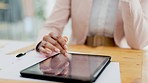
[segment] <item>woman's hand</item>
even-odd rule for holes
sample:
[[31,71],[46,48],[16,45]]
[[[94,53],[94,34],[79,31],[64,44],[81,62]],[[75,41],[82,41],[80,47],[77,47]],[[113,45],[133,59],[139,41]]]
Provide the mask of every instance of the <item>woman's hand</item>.
[[51,33],[43,37],[43,39],[38,47],[38,51],[42,54],[48,57],[54,54],[55,53],[61,53],[66,56],[68,55],[67,52],[67,47],[66,42],[67,44],[68,39],[65,35],[63,38],[61,35],[58,35],[54,33]]

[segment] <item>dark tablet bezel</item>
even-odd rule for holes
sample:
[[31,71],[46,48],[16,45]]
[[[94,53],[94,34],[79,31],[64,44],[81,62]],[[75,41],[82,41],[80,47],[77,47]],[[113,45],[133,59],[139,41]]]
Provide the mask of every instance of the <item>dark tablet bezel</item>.
[[[83,80],[82,78],[82,80],[74,78],[71,78],[59,76],[49,75],[51,76],[47,75],[44,75],[32,73],[25,72],[25,70],[28,70],[26,69],[30,68],[35,65],[39,64],[40,62],[35,64],[23,70],[20,72],[22,78],[23,77],[30,78],[43,80],[54,81],[59,82],[74,83],[90,83],[95,82],[95,81],[100,75],[106,67],[110,62],[111,58],[111,56],[101,55],[88,54],[84,54],[83,52],[83,54],[75,53],[69,53],[75,56],[75,55],[78,56],[76,55],[89,56],[101,57],[105,57],[108,59],[101,64],[104,66],[101,66],[101,71],[99,66],[98,68],[97,68],[93,74],[92,74],[90,79]],[[49,58],[46,59],[42,61],[41,62],[42,62],[48,59]],[[55,56],[58,55],[57,53]]]

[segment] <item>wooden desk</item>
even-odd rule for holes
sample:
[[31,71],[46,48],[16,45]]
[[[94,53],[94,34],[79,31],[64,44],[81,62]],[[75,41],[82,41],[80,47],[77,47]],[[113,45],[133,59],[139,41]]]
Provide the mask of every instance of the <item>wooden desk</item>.
[[141,83],[142,79],[142,71],[143,57],[144,51],[136,50],[127,49],[123,49],[116,47],[102,47],[92,48],[85,46],[70,46],[70,50],[75,51],[86,52],[95,54],[110,55],[112,57],[112,61],[118,62],[120,63],[120,67],[121,79],[122,83]]
[[[120,63],[120,67],[121,77],[122,83],[146,83],[146,82],[148,79],[146,76],[148,75],[143,72],[146,71],[145,67],[143,66],[146,66],[146,61],[145,58],[143,62],[143,56],[145,56],[145,52],[140,50],[123,49],[122,48],[114,47],[101,47],[93,48],[82,45],[71,45],[73,46],[69,46],[69,50],[72,51],[76,51],[90,53],[94,54],[109,55],[112,57],[112,61],[118,62]],[[24,81],[8,80],[0,80],[0,83],[28,83],[28,81]],[[27,49],[21,49],[20,49],[22,51]],[[29,83],[33,83],[35,82],[31,82]],[[34,46],[29,47],[31,48]],[[19,49],[18,52],[20,52]],[[27,47],[28,50],[29,48]],[[144,62],[145,64],[143,64]],[[145,69],[142,69],[143,68]]]

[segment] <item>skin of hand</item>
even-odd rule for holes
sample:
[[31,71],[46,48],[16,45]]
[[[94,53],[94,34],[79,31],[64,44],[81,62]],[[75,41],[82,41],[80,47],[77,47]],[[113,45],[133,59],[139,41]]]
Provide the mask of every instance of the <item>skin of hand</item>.
[[67,44],[68,38],[66,36],[62,36],[54,33],[53,32],[49,33],[49,34],[44,36],[38,48],[40,53],[48,57],[56,53],[61,53],[66,56],[68,55],[67,50]]

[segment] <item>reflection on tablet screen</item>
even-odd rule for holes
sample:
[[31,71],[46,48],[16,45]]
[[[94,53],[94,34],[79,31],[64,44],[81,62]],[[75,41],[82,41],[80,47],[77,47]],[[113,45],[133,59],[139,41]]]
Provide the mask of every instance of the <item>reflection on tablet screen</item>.
[[51,76],[55,76],[73,79],[84,80],[91,80],[93,76],[95,78],[94,76],[96,72],[100,69],[108,62],[110,58],[108,57],[103,57],[93,56],[81,54],[73,54],[68,56],[71,56],[71,58],[68,58],[61,54],[58,55],[51,58],[46,59],[46,60],[39,63],[31,67],[30,67],[23,71],[24,72],[35,74],[42,75]]

